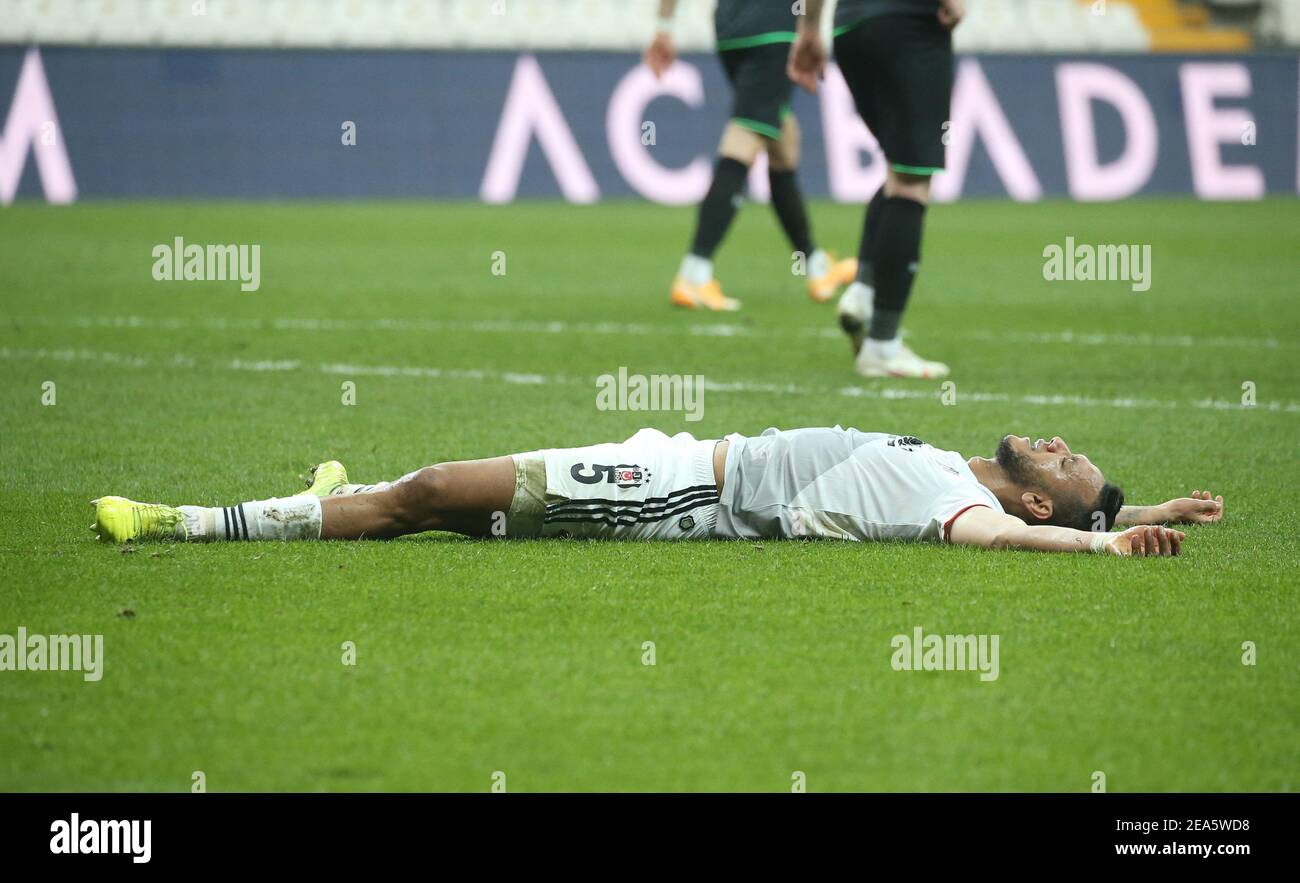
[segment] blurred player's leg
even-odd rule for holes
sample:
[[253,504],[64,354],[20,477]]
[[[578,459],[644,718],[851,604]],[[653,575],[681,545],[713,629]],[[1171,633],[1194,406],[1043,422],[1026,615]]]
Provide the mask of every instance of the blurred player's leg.
[[872,201],[865,219],[858,280],[847,292],[839,308],[841,324],[854,340],[857,371],[867,377],[942,377],[948,373],[947,365],[918,358],[901,340],[900,325],[920,262],[922,233],[932,174],[942,169],[944,158],[943,136],[949,112],[952,76],[951,34],[931,14],[881,14],[861,21],[843,23],[837,29],[834,51],[860,114],[881,145],[890,166],[885,185]]
[[793,249],[805,257],[809,296],[818,303],[828,301],[840,286],[851,281],[857,270],[857,261],[853,259],[836,261],[825,251],[815,246],[803,196],[797,181],[797,170],[800,156],[801,134],[796,117],[787,111],[782,121],[781,139],[767,141],[771,205]]
[[811,258],[815,251],[804,200],[797,181],[797,170],[801,152],[801,132],[796,116],[786,112],[781,127],[781,137],[766,144],[771,205],[793,249]]
[[860,244],[858,269],[855,281],[860,283],[874,293],[874,283],[872,257],[872,252],[880,226],[881,210],[886,193],[886,184],[882,183],[868,204],[864,219],[862,238]]
[[696,226],[690,251],[683,259],[670,296],[675,305],[690,308],[701,307],[714,310],[734,310],[739,308],[739,302],[724,296],[714,276],[712,258],[728,231],[740,206],[749,169],[763,148],[762,137],[733,121],[727,125],[722,138],[710,188],[698,209]]
[[[716,310],[738,310],[740,302],[724,296],[713,272],[713,256],[729,230],[742,201],[749,170],[768,143],[782,139],[782,124],[792,85],[784,73],[789,41],[776,28],[789,28],[794,17],[782,3],[761,9],[737,1],[719,5],[714,16],[719,35],[719,59],[733,91],[732,115],[721,137],[713,179],[699,210],[691,250],[683,259],[670,296],[673,304],[690,308],[701,307]],[[737,23],[754,27],[773,27],[773,33],[730,34],[729,26]],[[751,21],[746,20],[758,10],[764,13]],[[736,40],[723,40],[724,33]]]
[[841,297],[837,308],[839,323],[850,339],[855,356],[859,353],[867,336],[867,329],[873,314],[874,300],[874,272],[872,256],[878,236],[882,205],[885,198],[886,185],[882,184],[868,205],[864,220],[855,279],[846,289]]
[[910,295],[919,265],[924,217],[929,197],[930,177],[922,175],[905,174],[891,168],[885,186],[886,194],[879,207],[879,223],[871,248],[871,265],[875,292],[874,308],[864,349],[879,356],[888,355],[890,346],[899,340],[899,326]]

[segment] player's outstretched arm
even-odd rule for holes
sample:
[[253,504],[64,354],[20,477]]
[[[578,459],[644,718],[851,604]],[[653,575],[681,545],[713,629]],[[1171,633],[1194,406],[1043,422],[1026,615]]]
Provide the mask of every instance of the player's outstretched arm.
[[1142,524],[1156,524],[1185,523],[1192,524],[1215,523],[1222,520],[1224,509],[1223,495],[1213,496],[1210,491],[1194,490],[1190,496],[1171,500],[1156,506],[1123,506],[1116,519],[1116,524],[1122,526]]
[[1180,554],[1183,533],[1163,526],[1139,525],[1119,533],[1091,532],[1046,525],[1027,525],[1018,518],[981,507],[970,509],[959,515],[950,528],[949,539],[954,543],[992,549],[1021,549],[1051,552],[1094,552],[1125,556],[1175,556]]

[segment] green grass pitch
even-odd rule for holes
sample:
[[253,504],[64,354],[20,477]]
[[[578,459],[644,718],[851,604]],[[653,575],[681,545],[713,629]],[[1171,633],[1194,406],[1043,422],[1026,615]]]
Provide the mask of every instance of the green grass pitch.
[[[798,770],[811,790],[1088,790],[1100,770],[1109,790],[1293,790],[1300,786],[1300,619],[1296,508],[1300,343],[1295,199],[1243,205],[1147,200],[1108,205],[967,203],[934,208],[907,331],[917,350],[954,365],[955,405],[942,402],[938,383],[858,380],[832,312],[807,300],[770,211],[749,205],[717,258],[719,276],[746,309],[726,316],[671,311],[666,290],[691,224],[691,211],[628,203],[596,205],[122,203],[0,209],[1,631],[104,634],[104,679],[87,684],[77,672],[0,672],[0,790],[187,790],[200,769],[210,790],[488,790],[500,770],[510,790],[788,790]],[[987,456],[1003,434],[1062,435],[1124,486],[1131,502],[1156,502],[1208,487],[1228,500],[1223,524],[1190,529],[1180,560],[1129,560],[917,546],[790,542],[661,544],[472,541],[438,534],[387,542],[110,547],[92,539],[90,498],[103,494],[211,506],[290,493],[313,463],[337,456],[359,481],[393,477],[429,462],[622,439],[644,425],[708,436],[830,423],[917,435],[939,446]],[[623,366],[638,373],[703,374],[710,385],[698,424],[677,414],[597,411],[594,378]],[[192,243],[260,243],[262,289],[244,294],[231,282],[153,282],[151,248],[179,236]],[[918,626],[934,634],[1000,634],[1000,678],[983,684],[973,672],[893,672],[890,638]],[[1043,280],[1044,246],[1078,242],[1151,244],[1153,287]],[[814,204],[813,223],[824,246],[853,252],[861,208]],[[357,665],[341,664],[344,641],[356,643]],[[343,382],[356,383],[356,405],[341,404]],[[657,665],[642,665],[643,642],[654,642]],[[1244,641],[1257,647],[1256,665],[1242,664]]]

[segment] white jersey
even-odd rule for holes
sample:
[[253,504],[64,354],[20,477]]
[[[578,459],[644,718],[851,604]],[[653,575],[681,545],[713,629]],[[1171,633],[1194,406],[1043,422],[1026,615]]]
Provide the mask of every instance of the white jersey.
[[836,427],[782,431],[770,428],[757,438],[731,435],[715,536],[754,538],[832,538],[859,541],[901,540],[946,542],[952,522],[965,510],[979,505],[1004,512],[996,496],[976,479],[962,454],[938,449],[914,437],[862,432]]

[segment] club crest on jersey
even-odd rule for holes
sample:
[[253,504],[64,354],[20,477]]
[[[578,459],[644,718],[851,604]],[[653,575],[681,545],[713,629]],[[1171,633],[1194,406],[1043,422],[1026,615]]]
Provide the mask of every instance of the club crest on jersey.
[[586,464],[578,463],[572,466],[570,472],[573,479],[584,484],[597,484],[602,483],[613,484],[622,489],[636,488],[648,483],[651,476],[650,471],[639,466],[630,464],[608,465],[593,464],[588,468]]
[[921,439],[913,436],[892,436],[887,443],[887,446],[896,447],[908,450],[912,450],[925,444]]

